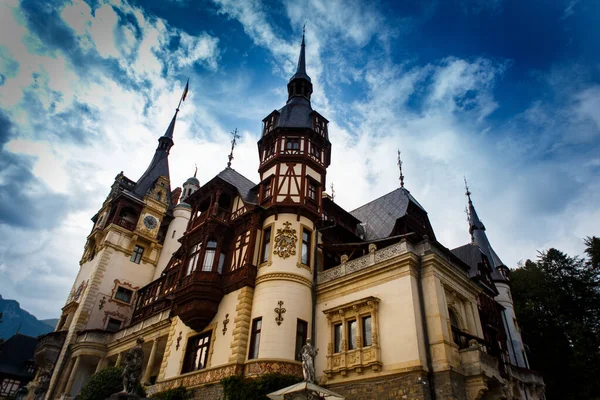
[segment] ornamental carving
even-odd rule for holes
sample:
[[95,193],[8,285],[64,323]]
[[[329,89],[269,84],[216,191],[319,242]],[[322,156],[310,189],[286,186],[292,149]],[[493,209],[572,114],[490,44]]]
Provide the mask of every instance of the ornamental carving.
[[277,229],[274,241],[274,249],[273,254],[277,255],[282,258],[287,258],[296,254],[296,246],[297,240],[296,229],[290,228],[291,224],[290,222],[284,222],[284,229]]

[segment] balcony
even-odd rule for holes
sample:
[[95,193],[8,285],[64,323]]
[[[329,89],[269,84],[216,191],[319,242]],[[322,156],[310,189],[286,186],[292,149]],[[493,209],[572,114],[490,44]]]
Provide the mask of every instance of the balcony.
[[115,220],[113,220],[113,223],[126,229],[130,231],[134,231],[136,227],[136,224],[127,220],[123,218],[115,218]]
[[196,217],[191,221],[190,227],[188,231],[192,231],[197,227],[201,225],[209,219],[212,219],[220,222],[227,223],[230,221],[231,213],[227,209],[217,206],[213,206]]
[[196,271],[181,280],[178,288],[174,294],[174,308],[175,312],[185,324],[197,331],[204,329],[217,313],[219,304],[224,294],[221,281],[221,276],[216,272],[200,271]]
[[109,343],[110,340],[113,333],[105,330],[99,329],[94,329],[90,330],[87,330],[79,332],[76,339],[76,343],[80,343],[105,345]]
[[35,364],[39,367],[44,368],[55,365],[67,334],[67,331],[58,331],[56,332],[52,332],[40,337],[37,343],[34,355]]

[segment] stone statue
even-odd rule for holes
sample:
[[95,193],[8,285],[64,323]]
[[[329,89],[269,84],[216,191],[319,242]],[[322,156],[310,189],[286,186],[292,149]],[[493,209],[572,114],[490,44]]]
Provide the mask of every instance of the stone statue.
[[140,379],[142,371],[142,367],[144,356],[142,345],[144,341],[141,337],[136,340],[137,345],[127,352],[125,360],[125,366],[122,374],[123,380],[124,392],[131,395],[135,394],[137,385]]
[[318,349],[315,349],[311,342],[310,338],[308,338],[305,345],[302,348],[301,354],[304,380],[305,382],[314,383],[316,378],[315,375],[314,357],[318,354]]

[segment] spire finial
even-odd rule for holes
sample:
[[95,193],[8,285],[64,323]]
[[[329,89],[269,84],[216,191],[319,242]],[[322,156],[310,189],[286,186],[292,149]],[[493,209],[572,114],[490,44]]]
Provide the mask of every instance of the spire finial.
[[195,164],[195,171],[193,177],[195,178],[197,177],[197,173],[198,169],[196,162]]
[[464,178],[465,188],[466,192],[465,193],[468,198],[468,201],[471,202],[471,197],[470,199],[471,192],[470,192],[466,177],[467,176],[462,177]]
[[401,153],[399,149],[398,150],[397,152],[398,156],[398,160],[397,164],[399,168],[400,176],[399,175],[400,183],[400,187],[403,188],[404,188],[404,177],[403,173],[402,168]]
[[231,162],[233,159],[233,152],[238,138],[240,138],[240,135],[238,135],[238,131],[236,127],[231,133],[233,138],[231,142],[232,145],[230,154],[228,156],[229,162],[228,160],[227,167],[227,168],[231,168]]
[[330,186],[331,188],[331,197],[332,201],[334,201],[335,195],[335,193],[334,186],[333,181]]
[[302,41],[302,45],[306,44],[305,43],[305,33],[306,21],[303,26],[303,32]]

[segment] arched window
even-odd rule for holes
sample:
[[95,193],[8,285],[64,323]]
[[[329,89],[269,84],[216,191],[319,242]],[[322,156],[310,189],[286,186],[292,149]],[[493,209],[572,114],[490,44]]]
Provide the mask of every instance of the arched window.
[[217,242],[213,240],[209,240],[207,243],[204,258],[202,269],[202,271],[212,271],[214,262],[217,245]]

